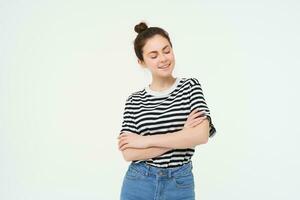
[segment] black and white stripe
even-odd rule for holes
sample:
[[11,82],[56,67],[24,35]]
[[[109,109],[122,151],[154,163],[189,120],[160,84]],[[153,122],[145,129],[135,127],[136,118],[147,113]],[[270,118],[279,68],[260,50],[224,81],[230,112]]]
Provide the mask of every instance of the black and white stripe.
[[[176,84],[171,87],[169,92],[164,94],[159,94],[159,92],[151,92],[147,87],[142,90],[133,93],[126,99],[125,110],[124,108],[122,127],[120,133],[128,131],[142,135],[150,135],[170,133],[178,131],[182,129],[190,112],[197,108],[204,111],[209,120],[210,126],[210,132],[209,136],[212,137],[217,132],[212,122],[209,109],[206,103],[200,83],[196,78],[177,78]],[[158,167],[176,167],[189,162],[194,153],[195,149],[193,148],[187,148],[185,149],[174,149],[167,152],[160,156],[150,159],[145,160],[148,164]],[[144,161],[144,160],[136,160],[132,162],[136,163]]]

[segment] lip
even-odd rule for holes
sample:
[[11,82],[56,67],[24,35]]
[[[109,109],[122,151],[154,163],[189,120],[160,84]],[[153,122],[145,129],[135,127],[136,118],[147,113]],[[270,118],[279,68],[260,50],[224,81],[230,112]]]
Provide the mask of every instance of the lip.
[[160,69],[165,69],[169,67],[170,65],[170,63],[161,67],[157,67]]

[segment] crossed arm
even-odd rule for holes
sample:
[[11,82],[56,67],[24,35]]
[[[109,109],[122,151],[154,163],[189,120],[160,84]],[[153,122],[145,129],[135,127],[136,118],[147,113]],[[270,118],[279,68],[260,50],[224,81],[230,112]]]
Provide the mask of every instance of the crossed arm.
[[179,131],[171,133],[145,136],[146,141],[148,148],[127,148],[122,151],[123,156],[126,161],[139,160],[145,160],[151,158],[156,157],[172,149],[181,149],[194,147],[198,145],[207,143],[209,135],[209,122],[206,118],[203,122],[194,127],[183,129]]
[[159,156],[168,151],[172,149],[171,148],[159,147],[150,147],[146,148],[128,148],[122,151],[123,157],[126,161],[141,160],[145,160]]

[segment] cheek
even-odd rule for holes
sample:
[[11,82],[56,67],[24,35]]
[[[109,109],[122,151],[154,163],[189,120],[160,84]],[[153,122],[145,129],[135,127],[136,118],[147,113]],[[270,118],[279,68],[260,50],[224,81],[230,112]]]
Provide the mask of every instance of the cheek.
[[156,67],[158,63],[158,59],[151,59],[147,60],[147,65],[152,68],[156,68]]
[[168,58],[171,60],[174,60],[174,54],[172,53],[170,54],[168,54]]

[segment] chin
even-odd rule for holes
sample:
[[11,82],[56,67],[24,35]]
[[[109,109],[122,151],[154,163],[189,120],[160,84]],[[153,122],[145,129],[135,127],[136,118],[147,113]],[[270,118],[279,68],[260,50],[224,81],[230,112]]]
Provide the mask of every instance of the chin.
[[174,70],[171,71],[167,73],[158,73],[158,75],[165,78],[170,77],[174,74],[172,73],[173,71]]

